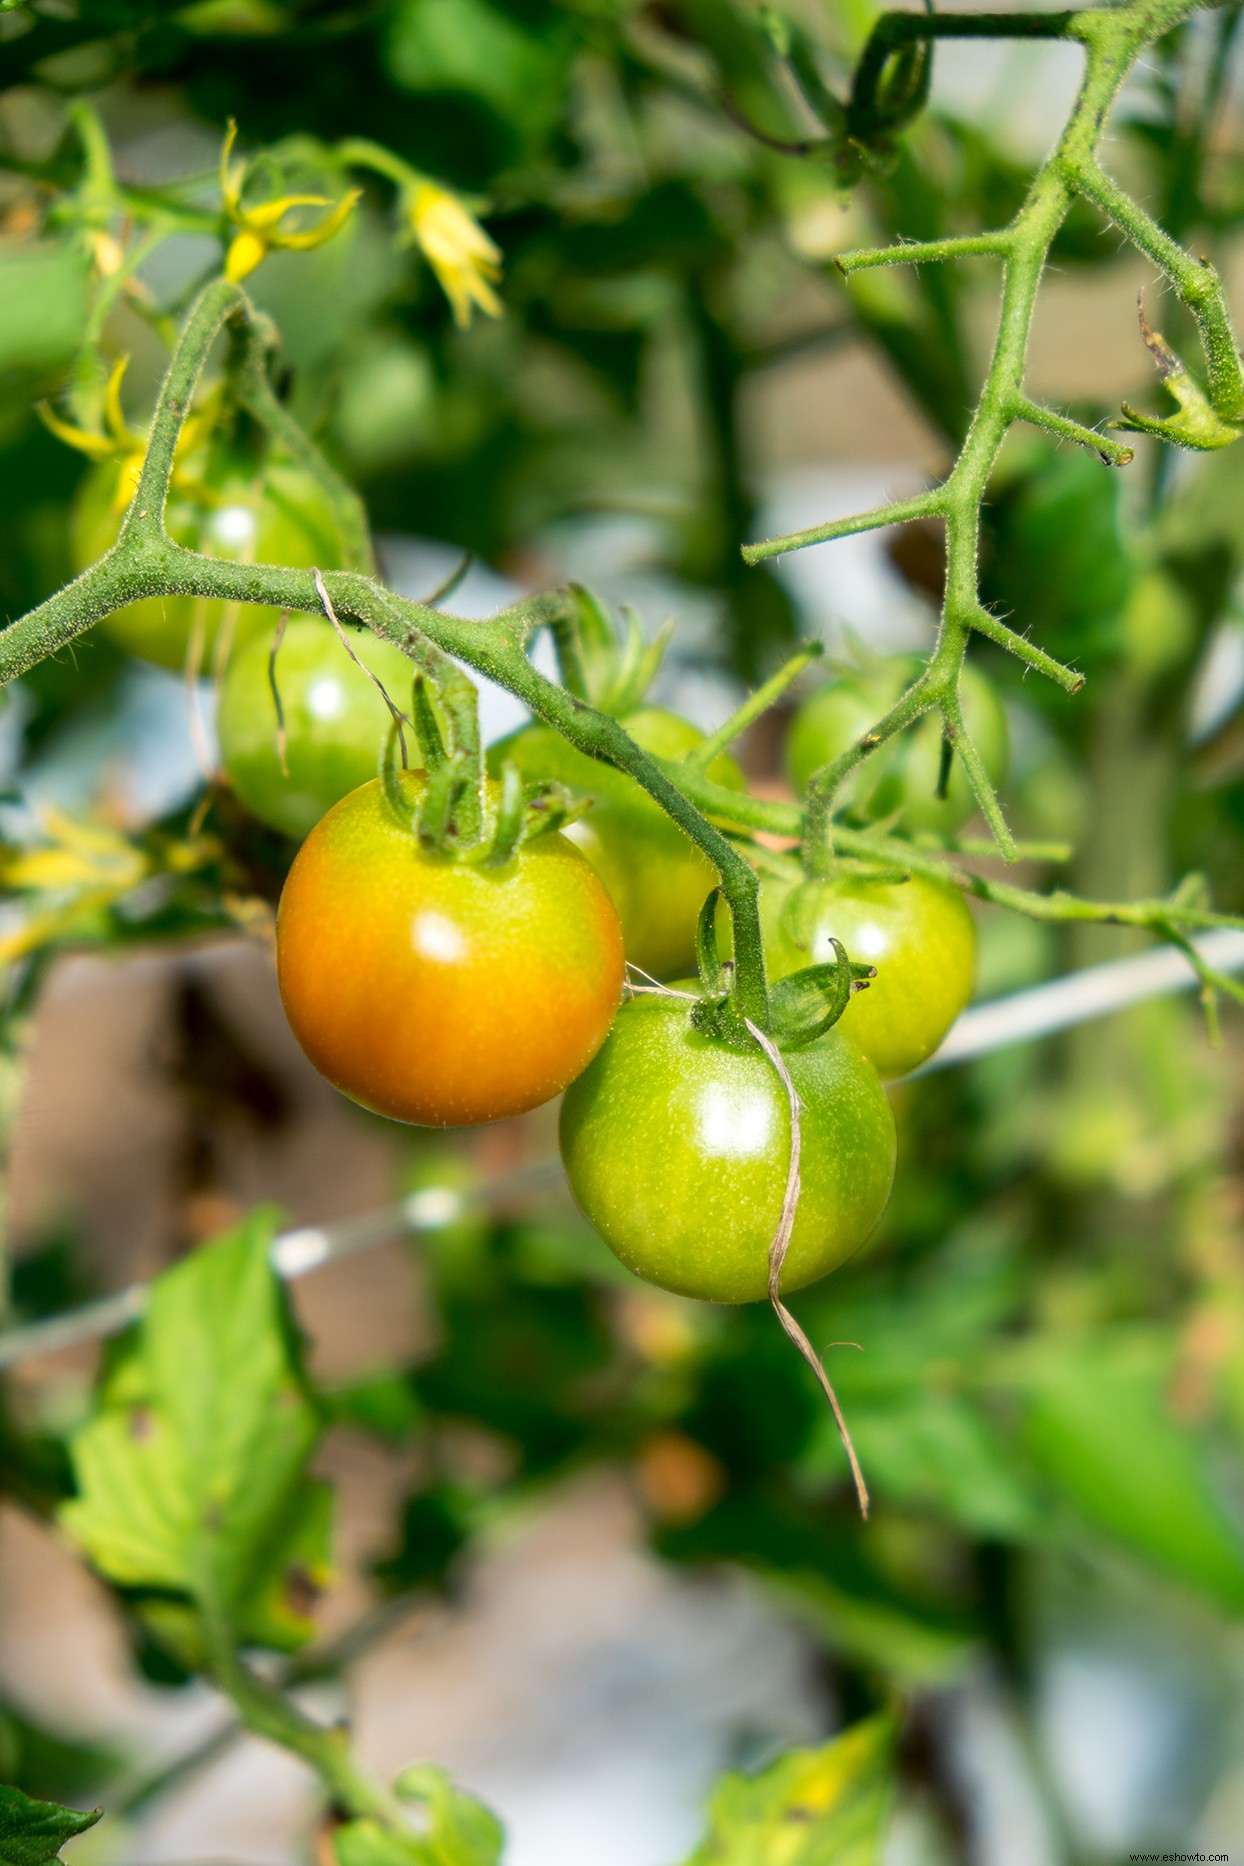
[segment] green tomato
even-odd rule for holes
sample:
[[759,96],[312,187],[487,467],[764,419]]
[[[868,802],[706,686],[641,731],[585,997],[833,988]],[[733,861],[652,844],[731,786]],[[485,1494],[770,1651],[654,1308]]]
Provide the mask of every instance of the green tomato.
[[[564,831],[591,861],[613,899],[622,924],[627,957],[636,967],[663,979],[694,964],[696,923],[701,908],[718,875],[705,856],[631,777],[578,751],[549,726],[533,724],[490,748],[489,769],[496,775],[503,760],[512,760],[527,780],[555,779],[575,795],[594,799],[590,811]],[[686,720],[661,708],[641,707],[620,721],[641,748],[661,758],[680,760],[703,741],[703,734]],[[723,752],[712,762],[707,775],[715,782],[735,790],[746,789],[743,776],[733,759]]]
[[[209,471],[192,478],[184,472],[175,479],[164,516],[169,537],[184,547],[229,560],[331,570],[342,564],[342,547],[336,522],[323,489],[312,475],[292,463],[273,462],[256,471],[218,447],[213,449]],[[98,625],[131,654],[179,672],[184,668],[197,621],[203,628],[200,668],[210,674],[220,632],[231,608],[236,608],[234,644],[271,631],[280,612],[260,605],[231,605],[187,595],[141,600],[115,612]],[[91,469],[78,493],[71,521],[71,546],[76,568],[83,569],[98,560],[116,540],[127,499],[118,482],[124,464],[108,459]]]
[[[629,1270],[664,1289],[705,1300],[739,1304],[767,1295],[769,1250],[781,1213],[789,1168],[790,1114],[786,1090],[769,1059],[758,1050],[741,1052],[694,1029],[684,1000],[648,995],[624,1004],[601,1051],[564,1096],[560,1133],[562,1155],[573,1194],[604,1240]],[[897,1144],[893,1116],[877,1072],[837,1029],[783,1057],[801,1103],[801,1192],[781,1285],[788,1292],[817,1280],[854,1253],[873,1229],[889,1198]]]
[[977,938],[973,919],[959,889],[914,875],[905,880],[877,880],[844,874],[829,880],[806,882],[787,892],[762,885],[761,910],[766,957],[771,977],[778,978],[834,958],[833,938],[839,939],[851,959],[877,966],[877,976],[866,990],[853,995],[839,1023],[885,1079],[905,1075],[932,1055],[973,995]]
[[[234,792],[255,818],[291,836],[302,838],[338,799],[374,777],[391,716],[371,677],[349,657],[330,624],[310,617],[289,622],[277,654],[275,672],[285,723],[286,772],[280,765],[276,708],[269,678],[270,636],[252,637],[232,655],[223,681],[217,722],[222,763]],[[397,706],[408,712],[413,668],[399,648],[366,630],[351,631],[353,653],[378,677]]]
[[[845,781],[839,797],[858,815],[874,819],[899,812],[906,829],[952,835],[975,814],[977,806],[960,760],[953,760],[946,799],[936,797],[942,738],[940,717],[931,713],[866,759]],[[883,716],[919,671],[919,663],[904,658],[877,663],[874,667],[828,681],[813,693],[796,714],[786,744],[786,768],[793,787],[802,793],[813,773],[842,754]],[[1007,718],[990,682],[969,663],[963,669],[960,688],[965,725],[995,786],[1005,779],[1008,760]]]

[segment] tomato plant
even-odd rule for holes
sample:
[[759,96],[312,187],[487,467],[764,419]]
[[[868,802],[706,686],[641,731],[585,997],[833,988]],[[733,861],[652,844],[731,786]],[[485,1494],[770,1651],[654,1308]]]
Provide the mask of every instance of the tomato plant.
[[[622,982],[622,941],[616,913],[588,862],[556,831],[529,843],[494,867],[427,852],[376,778],[330,809],[303,844],[284,885],[277,922],[277,964],[282,998],[292,1029],[315,1066],[352,1100],[399,1120],[437,1127],[492,1121],[537,1106],[559,1092],[585,1067],[604,1040],[617,1006]],[[421,801],[426,786],[411,772],[399,780],[412,808]]]
[[[220,1698],[203,1745],[83,1758],[31,1728],[19,1647],[5,1641],[0,1729],[0,1844],[39,1866],[92,1821],[41,1797],[109,1808],[95,1848],[163,1858],[170,1810],[205,1858],[246,1846],[229,1776],[229,1843],[210,1828],[217,1752],[245,1730],[298,1759],[306,1794],[276,1848],[341,1866],[499,1866],[501,1822],[428,1762],[376,1781],[305,1683],[348,1693],[352,1661],[562,1479],[620,1474],[660,1558],[759,1574],[780,1621],[746,1656],[784,1648],[870,1717],[716,1790],[696,1866],[797,1854],[878,1866],[892,1786],[912,1859],[989,1853],[992,1808],[1027,1806],[1069,1856],[1161,1850],[1233,1806],[1240,1685],[1229,1664],[1244,1599],[1240,1522],[1238,1123],[1229,1049],[1203,1042],[1191,1001],[1113,1014],[1034,1053],[1013,1034],[1192,967],[1208,1018],[1240,988],[1240,468],[1244,379],[1226,291],[1240,224],[1239,10],[1146,0],[1060,13],[775,9],[737,0],[614,8],[487,0],[137,5],[135,0],[0,0],[0,595],[4,807],[0,815],[0,1126],[29,1121],[4,1212],[0,1408],[5,1568],[51,1527],[92,1565],[142,1667],[168,1692],[194,1678]],[[868,660],[884,619],[848,575],[829,605],[861,650],[799,713],[784,791],[774,705],[816,658],[827,613],[771,560],[859,533],[937,614],[925,655]],[[337,1377],[332,1309],[367,1299],[369,1276],[300,1315],[326,1353],[306,1366],[283,1278],[401,1228],[418,1232],[419,1343]],[[127,1132],[159,1165],[80,1178],[101,973],[144,1057],[149,984],[168,982],[169,1028],[145,1071],[174,1140]],[[408,1122],[483,1121],[565,1082],[566,1157],[588,1221],[513,1193],[550,1173],[551,1112],[484,1136],[419,1135],[316,1095],[258,1005],[280,891],[279,959],[292,1021],[334,1081]],[[366,1572],[333,1579],[332,1495],[318,1450],[330,1423],[337,1469],[369,1434],[410,1484]],[[1129,1702],[1169,1702],[1173,1650],[1204,1755],[1118,1767],[1130,1720],[1065,1718],[1066,1680],[1127,1677]],[[900,1167],[877,1249],[859,1249],[897,1147],[878,1073],[925,1058],[972,986],[972,903],[985,996],[968,1038],[1008,1049],[896,1094]],[[748,695],[708,739],[645,703],[667,606],[680,616],[685,680],[736,679]],[[794,513],[787,468],[834,500],[867,451],[914,492],[765,539],[758,510]],[[216,681],[232,789],[194,784],[212,747],[174,682],[125,663],[116,642]],[[1038,38],[1080,64],[1080,87],[1029,158],[1018,97]],[[1095,377],[1098,344],[1126,370],[1114,270],[1121,241],[1154,273],[1123,408]],[[491,615],[410,573],[442,550],[514,577],[524,591]],[[538,723],[483,764],[472,674],[500,685]],[[631,956],[658,973],[700,968],[693,1000],[618,997],[622,954],[612,890]],[[212,1018],[202,981],[256,943],[254,1016]],[[391,1205],[337,1224],[330,1130]],[[990,108],[957,80],[976,36],[1017,42]],[[534,587],[549,558],[606,581],[639,609],[621,632],[582,586]],[[99,1700],[91,1637],[62,1627],[71,1726]],[[285,1238],[262,1207],[212,1240],[213,1214],[272,1191],[300,1205]],[[118,1332],[91,1399],[60,1350]],[[1085,1780],[1100,1813],[1115,1769],[1134,1831],[1080,1818]],[[1016,1729],[1022,1742],[979,1746],[966,1795],[957,1730]],[[30,1136],[43,1129],[57,1235],[45,1237]],[[400,721],[340,651],[335,622],[383,677]],[[1047,263],[1075,278],[1031,343]],[[733,1590],[695,1590],[719,1654]],[[321,653],[345,689],[340,734],[323,718]],[[593,1727],[570,1689],[581,1730],[617,1760],[635,1729]],[[995,340],[983,355],[980,293],[1002,276]],[[283,733],[265,665],[282,616]],[[74,512],[72,463],[46,427],[95,461]],[[117,1222],[116,1196],[160,1188],[141,1222]],[[124,1239],[177,1260],[145,1284]],[[542,1676],[535,1615],[522,1628],[524,1678]],[[600,1852],[593,1810],[569,1843],[577,1860]],[[1008,787],[1004,719],[1016,723],[1021,783]],[[727,753],[750,728],[750,795]],[[894,427],[883,371],[919,425]],[[978,811],[993,842],[957,835]]]
[[770,974],[777,979],[833,957],[833,939],[841,941],[853,958],[878,969],[869,989],[854,996],[843,1014],[842,1027],[887,1079],[904,1075],[928,1059],[971,998],[975,978],[976,934],[971,915],[959,890],[921,876],[883,877],[844,873],[833,879],[806,882],[787,890],[767,885],[761,902]]
[[[949,767],[944,797],[938,794],[942,759],[942,733],[937,718],[928,714],[911,733],[889,745],[876,759],[859,768],[840,793],[841,801],[860,817],[878,819],[896,815],[907,830],[951,835],[976,813],[977,803],[962,767],[955,760]],[[791,725],[786,748],[786,769],[792,785],[802,792],[813,774],[847,752],[895,702],[918,670],[910,659],[898,658],[830,678],[804,701]],[[978,748],[989,777],[995,785],[1005,780],[1008,758],[1007,718],[992,683],[970,665],[963,670],[961,696],[965,726]]]
[[[496,745],[490,756],[495,769],[507,757],[530,779],[554,778],[576,796],[592,798],[591,809],[567,830],[604,881],[621,919],[628,960],[655,977],[666,978],[693,962],[696,919],[716,876],[712,866],[684,832],[629,776],[581,753],[550,727],[532,724]],[[635,743],[658,759],[681,760],[703,743],[703,734],[687,721],[663,708],[644,706],[624,715],[621,722]],[[707,767],[710,780],[736,791],[745,788],[742,774],[731,756],[722,752]]]
[[259,820],[291,836],[303,837],[336,801],[374,776],[391,717],[377,680],[397,707],[405,703],[414,670],[399,649],[366,631],[356,631],[349,645],[360,667],[327,623],[300,617],[287,625],[274,656],[271,638],[255,633],[232,654],[221,687],[217,724],[222,763],[230,785],[246,808]]
[[[782,1209],[790,1156],[791,1124],[786,1092],[769,1059],[756,1048],[741,1049],[694,1028],[683,1000],[655,994],[634,1000],[622,1009],[602,1050],[564,1098],[560,1130],[562,1157],[575,1198],[628,1269],[661,1287],[708,1301],[734,1303],[762,1300],[768,1289],[768,1255]],[[824,1276],[858,1250],[881,1216],[893,1181],[896,1143],[893,1117],[877,1073],[845,1036],[835,1030],[785,1054],[784,1060],[802,1107],[801,1191],[782,1281],[783,1290],[797,1289]]]

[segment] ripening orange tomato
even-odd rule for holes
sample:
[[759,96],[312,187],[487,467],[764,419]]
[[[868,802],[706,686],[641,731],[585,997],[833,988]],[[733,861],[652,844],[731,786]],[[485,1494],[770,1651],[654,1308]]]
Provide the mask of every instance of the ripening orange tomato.
[[[277,965],[282,999],[292,1030],[312,1063],[342,1092],[373,1111],[416,1125],[453,1126],[493,1121],[534,1108],[559,1093],[586,1067],[604,1041],[619,1005],[623,978],[622,935],[616,912],[594,869],[562,835],[552,831],[527,842],[501,866],[427,853],[374,779],[345,796],[311,831],[289,871],[277,916]],[[402,783],[422,790],[422,774],[402,773]]]

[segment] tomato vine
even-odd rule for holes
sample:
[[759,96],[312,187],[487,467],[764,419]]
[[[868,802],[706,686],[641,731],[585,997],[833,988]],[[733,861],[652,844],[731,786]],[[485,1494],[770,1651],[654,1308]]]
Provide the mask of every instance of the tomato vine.
[[[1223,446],[1244,428],[1244,377],[1220,281],[1210,263],[1190,256],[1104,173],[1095,154],[1117,92],[1145,47],[1191,12],[1191,0],[1134,0],[1127,6],[1043,15],[882,15],[856,68],[852,105],[858,119],[874,107],[883,75],[906,47],[953,36],[1066,38],[1085,47],[1084,79],[1061,137],[1008,226],[985,233],[848,253],[837,261],[844,274],[895,263],[929,264],[982,255],[1003,261],[1002,303],[993,355],[955,466],[939,486],[874,511],[745,547],[747,562],[912,518],[941,518],[946,532],[946,592],[939,634],[927,666],[867,733],[810,781],[806,813],[727,795],[704,778],[702,755],[676,766],[647,756],[616,721],[534,670],[526,650],[540,626],[564,635],[572,620],[571,600],[561,591],[527,598],[486,622],[470,621],[392,593],[375,580],[364,507],[274,392],[268,371],[278,334],[235,281],[223,277],[207,285],[185,318],[156,407],[137,489],[113,550],[74,582],[0,633],[0,682],[8,682],[120,606],[143,597],[177,594],[270,604],[322,615],[321,587],[337,610],[394,642],[435,681],[455,681],[452,655],[507,688],[579,749],[630,773],[697,844],[717,869],[733,921],[739,1013],[770,1028],[754,868],[705,811],[736,828],[799,835],[810,872],[828,873],[835,850],[949,878],[980,898],[1044,919],[1126,922],[1182,944],[1191,930],[1235,922],[1211,912],[1188,885],[1166,899],[1107,904],[1011,887],[896,839],[834,825],[835,792],[859,761],[934,708],[1004,857],[1020,856],[961,712],[958,680],[972,633],[984,634],[1074,694],[1083,678],[986,610],[976,583],[981,504],[1004,437],[1014,422],[1027,421],[1086,446],[1115,466],[1132,458],[1129,447],[1030,400],[1024,389],[1025,358],[1039,286],[1053,240],[1077,195],[1097,205],[1160,268],[1197,323],[1207,359],[1207,387],[1203,393],[1162,347],[1158,360],[1180,409],[1160,421],[1125,412],[1119,424],[1189,447]],[[323,487],[340,523],[351,568],[323,574],[210,559],[171,542],[162,518],[179,437],[209,352],[223,329],[231,336],[230,376],[235,397]],[[790,675],[790,668],[746,704],[709,742],[709,752],[728,744]],[[97,171],[106,163],[86,119],[83,126]],[[408,194],[419,178],[404,172],[390,176]],[[1240,990],[1217,974],[1206,982]],[[352,154],[371,163],[371,145]]]

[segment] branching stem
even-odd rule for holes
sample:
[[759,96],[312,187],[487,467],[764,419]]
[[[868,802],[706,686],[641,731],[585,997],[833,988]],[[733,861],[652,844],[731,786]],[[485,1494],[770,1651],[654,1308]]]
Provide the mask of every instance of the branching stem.
[[[766,1030],[770,1021],[754,871],[732,843],[701,814],[672,776],[634,743],[619,723],[535,671],[525,650],[534,631],[574,613],[572,593],[558,592],[525,599],[487,622],[460,618],[389,591],[360,570],[319,572],[209,558],[175,544],[164,530],[163,515],[179,434],[211,347],[227,326],[243,347],[242,379],[252,412],[287,444],[294,444],[293,421],[272,394],[264,373],[272,331],[238,285],[220,278],[207,286],[189,311],[160,392],[136,492],[113,549],[83,575],[0,633],[0,684],[6,684],[119,607],[145,597],[181,594],[324,615],[321,585],[338,615],[353,618],[395,643],[418,665],[447,684],[450,703],[462,700],[450,655],[503,685],[580,749],[629,773],[701,848],[716,868],[732,915],[739,1011]],[[305,435],[298,445],[299,456],[332,492],[336,477]]]
[[[1052,243],[1077,193],[1095,203],[1162,269],[1197,322],[1206,350],[1209,403],[1221,423],[1244,423],[1244,378],[1218,277],[1209,263],[1190,256],[1101,171],[1095,152],[1120,87],[1142,49],[1192,12],[1194,0],[1131,0],[1122,6],[1054,14],[886,14],[877,23],[858,69],[853,99],[865,106],[897,48],[925,38],[1002,36],[1076,39],[1086,50],[1083,80],[1063,134],[1007,228],[842,257],[844,272],[887,263],[935,263],[969,254],[1002,259],[1001,311],[991,359],[964,446],[943,484],[881,508],[744,548],[752,564],[795,548],[916,519],[939,518],[945,529],[946,591],[938,636],[927,666],[881,721],[810,783],[806,817],[785,809],[786,832],[800,835],[811,872],[828,872],[834,849],[943,874],[971,892],[1041,918],[1112,919],[1177,930],[1230,922],[1169,902],[1114,906],[1010,889],[898,841],[833,827],[838,786],[863,758],[935,709],[1004,856],[1018,855],[959,707],[959,676],[972,631],[984,634],[1073,693],[1083,679],[986,611],[977,592],[981,505],[1006,432],[1015,420],[1031,421],[1122,466],[1131,450],[1032,401],[1024,390],[1025,363],[1037,292]],[[574,599],[564,591],[527,599],[486,622],[470,621],[392,594],[374,580],[363,508],[272,392],[267,369],[276,334],[238,286],[220,278],[206,287],[187,316],[158,401],[137,491],[113,550],[78,579],[0,634],[0,683],[9,681],[117,608],[144,597],[181,594],[323,614],[312,572],[206,558],[175,545],[165,533],[163,514],[178,436],[209,353],[226,326],[231,334],[233,375],[242,404],[319,480],[338,517],[352,567],[324,574],[323,585],[334,608],[393,641],[424,671],[450,682],[451,656],[502,684],[578,748],[629,773],[692,838],[717,868],[733,920],[739,1012],[766,1031],[769,1017],[754,868],[708,816],[737,828],[780,828],[770,806],[715,786],[692,763],[667,766],[643,753],[615,720],[536,672],[526,652],[533,631],[544,625],[564,634]]]
[[1039,285],[1054,240],[1077,194],[1094,203],[1162,270],[1197,323],[1205,350],[1209,410],[1199,427],[1212,441],[1190,439],[1191,418],[1169,436],[1193,444],[1220,444],[1244,418],[1244,375],[1220,280],[1210,262],[1192,257],[1101,170],[1096,151],[1121,86],[1143,49],[1194,11],[1194,0],[1132,0],[1127,4],[1074,12],[1010,15],[889,13],[878,19],[861,58],[853,91],[853,106],[868,106],[896,49],[919,41],[970,36],[1060,37],[1078,41],[1086,51],[1080,88],[1057,147],[1037,172],[1017,213],[1007,226],[993,231],[843,254],[836,263],[845,275],[884,264],[936,263],[976,254],[1002,258],[1001,307],[993,351],[967,436],[948,478],[922,496],[743,548],[748,562],[886,525],[937,515],[945,522],[945,595],[937,640],[928,668],[890,711],[845,754],[812,778],[804,855],[813,872],[823,872],[831,860],[834,799],[839,786],[859,761],[935,706],[1004,856],[1015,851],[982,763],[958,712],[958,679],[971,633],[983,633],[1073,693],[1083,680],[988,613],[979,599],[980,508],[1007,430],[1020,419],[1094,450],[1111,466],[1126,465],[1133,450],[1031,400],[1024,387],[1027,352]]

